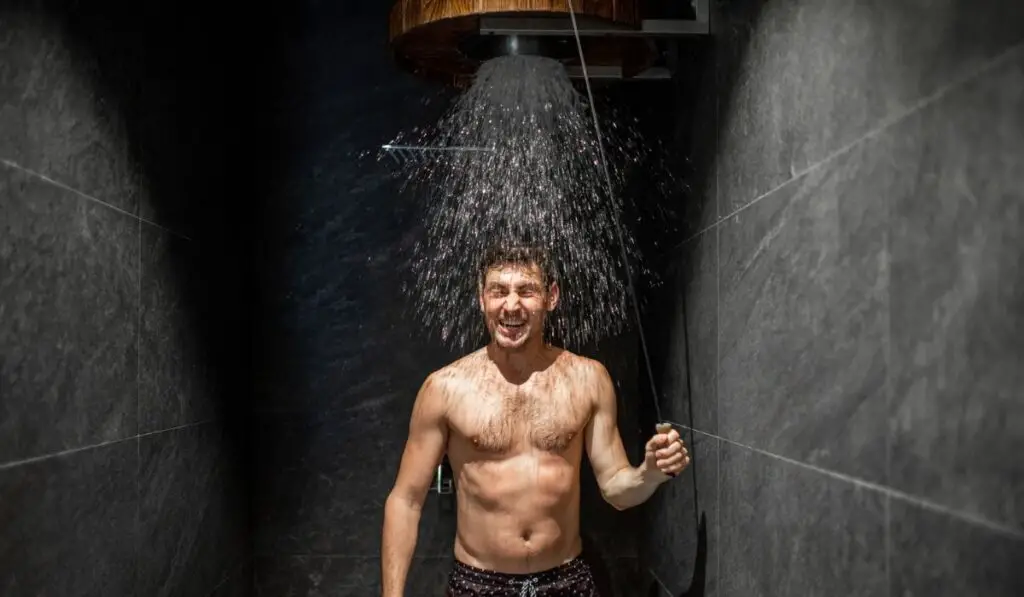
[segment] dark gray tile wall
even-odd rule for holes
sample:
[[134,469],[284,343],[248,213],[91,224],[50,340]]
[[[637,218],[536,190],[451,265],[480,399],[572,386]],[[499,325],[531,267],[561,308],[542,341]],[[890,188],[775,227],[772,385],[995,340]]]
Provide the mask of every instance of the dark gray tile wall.
[[0,170],[0,191],[5,199],[0,207],[4,230],[0,244],[5,273],[1,285],[4,304],[0,341],[2,345],[4,391],[1,444],[4,461],[24,459],[89,445],[121,440],[137,435],[136,389],[138,364],[139,258],[139,221],[129,215],[84,198],[15,167],[3,166]]
[[695,467],[654,496],[645,513],[645,560],[663,595],[1017,595],[1022,585],[1015,564],[1024,548],[1024,472],[1016,455],[1024,452],[1021,366],[1024,361],[1021,241],[1024,236],[1024,177],[1024,35],[1021,5],[1010,3],[781,2],[723,1],[713,3],[713,50],[706,58],[716,73],[715,101],[701,100],[695,113],[676,116],[715,122],[716,136],[695,131],[681,142],[688,151],[715,156],[714,164],[689,184],[700,191],[690,238],[672,254],[670,289],[653,303],[647,320],[672,325],[654,341],[662,408],[688,427]]
[[[140,70],[139,31],[124,30],[112,36],[108,27],[117,21],[111,18],[111,10],[130,11],[128,4],[91,11],[70,8],[70,3],[46,0],[13,0],[4,4],[2,15],[5,34],[0,50],[8,66],[0,80],[0,155],[6,160],[15,160],[24,168],[43,174],[80,192],[98,198],[129,213],[138,213],[141,168],[130,152],[129,113],[95,86],[100,78],[120,77]],[[117,16],[128,20],[138,13]]]
[[[140,83],[153,52],[147,52],[145,22],[136,5],[19,0],[0,7],[0,278],[0,534],[0,590],[4,595],[242,597],[250,594],[252,585],[243,438],[239,430],[242,362],[224,348],[242,339],[241,318],[225,314],[217,300],[234,301],[236,276],[230,271],[211,277],[230,253],[230,230],[221,241],[168,221],[164,207],[180,198],[154,182],[146,151],[193,152],[164,136],[174,111],[150,112],[141,109]],[[209,201],[203,214],[191,213],[189,219],[220,225],[215,202]],[[217,182],[210,179],[189,189],[190,195],[207,198]],[[213,106],[218,88],[205,87]],[[144,133],[139,119],[145,112],[149,129]]]
[[[364,13],[333,4],[297,6],[280,28],[282,39],[304,38],[304,44],[281,43],[288,93],[271,119],[274,130],[270,143],[288,149],[275,168],[260,254],[262,282],[260,354],[253,422],[253,513],[255,594],[267,597],[372,594],[379,586],[379,550],[384,501],[396,474],[415,392],[427,373],[448,361],[448,353],[421,341],[404,305],[400,248],[409,225],[405,198],[392,178],[391,160],[378,163],[373,157],[380,145],[428,117],[436,108],[422,104],[437,91],[396,71],[380,41],[388,7],[381,5]],[[440,590],[454,533],[454,509],[450,499],[431,495],[424,510],[413,575]]]

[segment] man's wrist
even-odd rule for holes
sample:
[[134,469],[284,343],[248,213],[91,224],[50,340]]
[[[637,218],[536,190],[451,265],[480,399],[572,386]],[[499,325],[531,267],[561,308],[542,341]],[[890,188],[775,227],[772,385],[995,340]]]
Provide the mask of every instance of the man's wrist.
[[662,472],[655,467],[649,467],[646,462],[640,465],[638,472],[643,483],[646,484],[660,485],[672,478],[670,476]]

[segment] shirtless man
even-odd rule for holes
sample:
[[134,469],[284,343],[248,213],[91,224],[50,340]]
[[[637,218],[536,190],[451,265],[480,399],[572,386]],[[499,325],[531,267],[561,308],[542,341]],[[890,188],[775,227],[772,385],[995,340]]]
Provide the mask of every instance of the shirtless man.
[[491,339],[487,346],[429,375],[417,395],[409,426],[409,434],[393,489],[386,500],[382,542],[383,597],[403,597],[416,542],[421,509],[437,466],[447,452],[454,473],[457,499],[457,528],[454,548],[455,568],[448,579],[448,597],[599,596],[591,572],[583,558],[579,522],[581,452],[586,450],[604,499],[619,511],[644,503],[660,485],[689,465],[687,450],[676,431],[654,435],[646,444],[644,462],[636,468],[630,465],[617,427],[616,398],[610,376],[600,363],[545,344],[543,335],[545,316],[558,304],[559,290],[543,252],[527,248],[493,249],[481,262],[479,302]]

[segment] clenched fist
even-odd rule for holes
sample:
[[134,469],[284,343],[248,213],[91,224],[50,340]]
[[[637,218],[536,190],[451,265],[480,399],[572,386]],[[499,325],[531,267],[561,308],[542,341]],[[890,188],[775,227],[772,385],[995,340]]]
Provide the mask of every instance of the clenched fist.
[[668,476],[675,476],[684,470],[691,463],[685,444],[676,430],[659,425],[659,432],[648,441],[645,448],[645,465],[648,470],[657,470]]

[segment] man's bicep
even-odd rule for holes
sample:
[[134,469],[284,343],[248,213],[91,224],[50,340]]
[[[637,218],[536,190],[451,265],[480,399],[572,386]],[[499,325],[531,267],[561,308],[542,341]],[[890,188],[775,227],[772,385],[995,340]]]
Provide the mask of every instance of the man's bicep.
[[591,465],[599,485],[603,486],[606,481],[624,468],[630,465],[622,443],[617,423],[617,403],[614,388],[609,375],[603,366],[598,365],[594,385],[594,410],[586,431],[586,446]]
[[409,431],[395,485],[394,493],[411,500],[420,501],[424,498],[436,467],[440,463],[445,451],[448,437],[446,415],[446,402],[444,394],[433,379],[428,378],[418,393],[409,422]]

